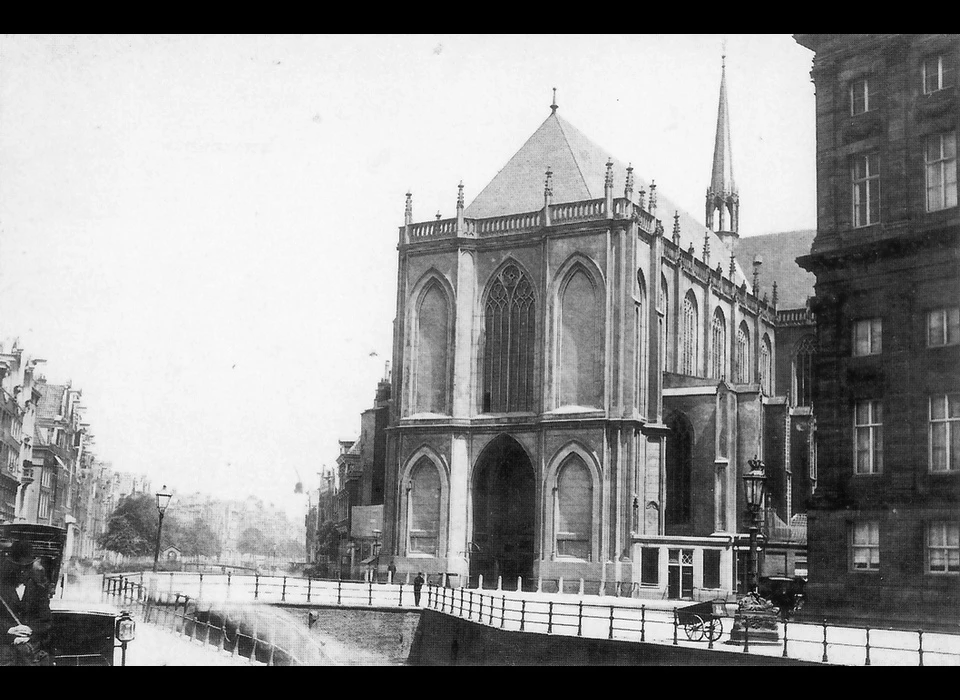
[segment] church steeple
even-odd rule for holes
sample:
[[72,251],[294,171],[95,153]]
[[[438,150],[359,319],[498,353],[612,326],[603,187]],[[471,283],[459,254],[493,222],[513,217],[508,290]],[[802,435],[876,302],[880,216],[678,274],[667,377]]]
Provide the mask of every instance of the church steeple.
[[739,198],[733,174],[731,142],[725,76],[725,48],[724,50],[719,97],[716,137],[710,186],[707,190],[706,199],[706,225],[718,235],[732,250],[738,241],[739,208]]

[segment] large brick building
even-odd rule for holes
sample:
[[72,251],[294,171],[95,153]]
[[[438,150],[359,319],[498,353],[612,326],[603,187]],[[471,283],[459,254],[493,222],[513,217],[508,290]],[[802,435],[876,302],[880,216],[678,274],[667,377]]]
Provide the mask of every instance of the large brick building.
[[812,76],[816,89],[818,213],[817,234],[810,254],[799,261],[816,275],[816,312],[819,349],[814,397],[818,431],[818,486],[809,516],[810,606],[815,613],[929,625],[960,620],[960,303],[960,210],[957,206],[957,135],[960,125],[957,78],[960,55],[959,35],[837,35],[799,34],[795,40],[815,52]]
[[[760,292],[759,265],[746,275],[736,257],[740,203],[733,173],[724,75],[721,83],[715,151],[706,199],[706,226],[676,206],[560,116],[554,103],[549,116],[468,207],[461,184],[454,217],[414,223],[409,193],[399,244],[398,294],[393,357],[393,400],[385,486],[384,547],[400,571],[450,572],[491,583],[538,577],[576,581],[621,583],[637,595],[708,598],[731,593],[743,577],[744,503],[740,476],[755,455],[781,474],[780,490],[788,488],[792,391],[777,388],[777,357],[790,364],[796,344],[780,345],[775,288]],[[802,303],[793,318],[798,330],[811,320]],[[783,547],[783,565],[791,571],[797,548]],[[667,232],[658,217],[662,210],[673,223]],[[790,506],[782,510],[789,533]]]

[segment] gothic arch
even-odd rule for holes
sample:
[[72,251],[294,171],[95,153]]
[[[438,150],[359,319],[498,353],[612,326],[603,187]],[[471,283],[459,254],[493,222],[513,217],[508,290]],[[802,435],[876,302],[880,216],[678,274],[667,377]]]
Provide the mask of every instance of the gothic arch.
[[559,490],[562,470],[568,465],[571,458],[578,459],[585,467],[589,475],[590,483],[590,511],[592,518],[590,529],[590,543],[588,560],[597,562],[600,550],[602,478],[602,468],[596,453],[577,440],[572,440],[558,450],[551,459],[545,473],[543,496],[543,512],[548,515],[545,531],[545,541],[549,543],[551,558],[558,556],[557,533],[559,517]]
[[[409,296],[411,302],[407,308],[407,332],[409,352],[405,354],[404,415],[420,413],[449,413],[453,366],[453,353],[455,318],[455,292],[447,278],[432,266],[421,276],[413,287]],[[425,302],[428,306],[427,313],[421,313]]]
[[717,306],[714,311],[711,326],[711,343],[710,347],[711,357],[711,378],[722,380],[726,378],[727,374],[727,327],[725,315],[721,307]]
[[742,384],[751,383],[753,379],[753,369],[751,359],[751,352],[750,331],[748,325],[744,319],[738,326],[736,340],[736,349],[737,351],[735,360],[736,364],[735,383]]
[[481,380],[480,411],[484,413],[527,412],[535,410],[536,396],[538,318],[539,303],[534,277],[517,261],[512,256],[501,264],[489,279],[481,296],[482,331],[479,346],[479,375]]
[[603,363],[605,344],[605,288],[603,275],[592,259],[576,252],[557,270],[551,290],[554,350],[552,393],[554,406],[574,405],[600,408],[602,404],[603,388]]
[[774,378],[773,345],[769,334],[764,331],[759,345],[758,372],[762,392],[768,395],[773,395],[774,387]]
[[796,343],[791,359],[793,399],[794,406],[812,406],[814,377],[814,359],[819,351],[816,335],[811,333],[804,336]]
[[680,328],[680,336],[678,346],[678,373],[699,377],[699,338],[701,331],[699,320],[699,305],[695,292],[691,289],[685,293],[681,307]]
[[[406,461],[400,472],[399,486],[400,492],[399,524],[400,540],[397,547],[402,556],[428,556],[444,557],[447,553],[447,544],[449,501],[449,466],[444,458],[428,445],[422,445]],[[420,470],[432,466],[436,471],[439,483],[438,514],[435,554],[411,550],[411,520],[416,520],[414,512],[417,500],[416,483]]]
[[691,524],[693,515],[692,490],[693,453],[696,435],[694,427],[688,416],[681,411],[673,411],[665,422],[670,429],[666,442],[665,469],[665,525],[670,526]]

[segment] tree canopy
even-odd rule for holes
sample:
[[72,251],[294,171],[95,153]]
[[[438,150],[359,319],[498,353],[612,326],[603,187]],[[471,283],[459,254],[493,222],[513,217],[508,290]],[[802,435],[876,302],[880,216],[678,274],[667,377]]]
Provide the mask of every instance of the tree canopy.
[[[99,537],[99,544],[106,549],[127,556],[142,556],[152,554],[155,548],[159,518],[154,497],[147,494],[132,494],[121,499],[109,519],[106,531]],[[161,547],[169,545],[172,540],[171,535],[179,528],[174,518],[166,516],[161,537]]]

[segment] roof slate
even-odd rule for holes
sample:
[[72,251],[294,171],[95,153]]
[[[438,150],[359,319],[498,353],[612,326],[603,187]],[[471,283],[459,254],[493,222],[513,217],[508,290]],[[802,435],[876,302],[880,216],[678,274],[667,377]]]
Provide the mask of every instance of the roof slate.
[[[545,176],[548,166],[552,172],[553,203],[557,204],[603,198],[607,160],[613,163],[613,189],[615,197],[623,197],[626,178],[626,165],[595,143],[557,113],[553,111],[498,173],[480,192],[464,211],[465,218],[485,218],[536,211],[543,208]],[[672,235],[674,211],[679,213],[681,247],[686,250],[693,244],[697,259],[701,257],[706,226],[665,196],[657,185],[657,216],[663,223],[667,239]],[[709,232],[712,267],[721,261],[725,274],[729,265],[730,249],[713,232]],[[633,202],[639,203],[639,190],[645,190],[649,202],[650,182],[638,175],[635,169]],[[736,285],[747,280],[738,259]]]
[[758,280],[762,295],[765,291],[772,298],[772,285],[776,280],[778,288],[778,309],[801,308],[806,305],[807,298],[814,295],[815,275],[802,269],[796,262],[796,257],[809,254],[816,230],[799,230],[739,238],[737,255],[744,267],[752,269],[752,263],[757,255],[763,256]]

